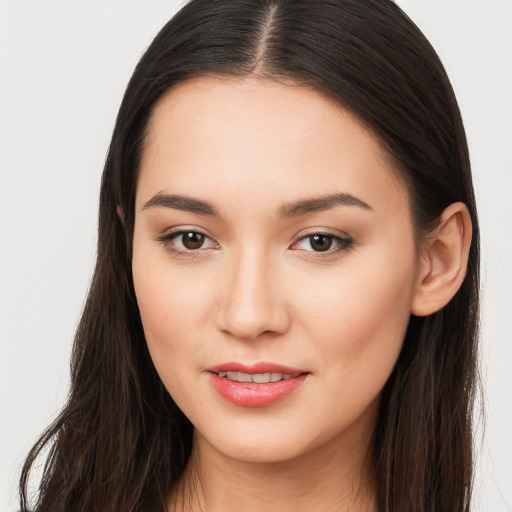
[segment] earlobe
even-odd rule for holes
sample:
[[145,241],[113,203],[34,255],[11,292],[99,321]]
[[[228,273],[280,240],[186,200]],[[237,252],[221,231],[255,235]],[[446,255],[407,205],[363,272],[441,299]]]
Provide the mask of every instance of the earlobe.
[[420,266],[411,306],[411,313],[417,316],[427,316],[443,308],[454,296],[463,282],[466,272],[472,233],[472,224],[467,207],[461,201],[450,205],[442,213],[439,225],[430,233],[425,238],[423,251],[420,260]]

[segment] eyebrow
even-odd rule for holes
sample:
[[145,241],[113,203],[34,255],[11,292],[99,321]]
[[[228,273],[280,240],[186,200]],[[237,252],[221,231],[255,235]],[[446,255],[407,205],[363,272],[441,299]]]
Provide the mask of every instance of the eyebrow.
[[287,204],[280,208],[280,216],[285,217],[293,217],[330,209],[340,205],[349,206],[355,206],[374,211],[367,203],[356,197],[347,193],[336,193],[311,199],[307,199]]
[[[369,210],[373,210],[369,205],[360,199],[350,194],[344,193],[336,193],[328,195],[310,199],[301,200],[283,205],[279,210],[279,216],[289,218],[304,215],[310,213],[327,210],[341,205],[348,206],[355,206]],[[220,217],[216,208],[210,203],[206,201],[182,195],[158,193],[143,205],[142,210],[144,210],[155,207],[163,207],[175,209],[208,216]]]
[[202,215],[219,217],[217,209],[209,202],[185,196],[173,194],[170,195],[166,194],[158,193],[143,205],[142,209],[145,210],[154,207],[163,207],[186,211]]

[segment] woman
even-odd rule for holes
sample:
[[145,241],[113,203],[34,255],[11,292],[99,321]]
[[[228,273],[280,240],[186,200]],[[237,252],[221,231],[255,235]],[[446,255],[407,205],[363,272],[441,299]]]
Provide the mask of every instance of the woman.
[[472,472],[471,415],[475,383],[476,330],[478,313],[478,228],[465,137],[457,105],[444,70],[428,42],[398,8],[387,0],[287,1],[191,1],[163,28],[138,64],[121,105],[103,177],[97,267],[75,343],[71,395],[65,410],[28,456],[22,477],[22,493],[35,458],[43,447],[53,442],[36,510],[151,510],[290,509],[384,511],[469,510]]

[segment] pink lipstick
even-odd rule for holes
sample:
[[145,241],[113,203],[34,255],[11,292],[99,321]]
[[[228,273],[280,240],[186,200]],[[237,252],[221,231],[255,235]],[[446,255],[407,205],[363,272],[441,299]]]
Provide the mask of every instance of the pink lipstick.
[[263,407],[274,403],[289,395],[303,384],[309,372],[304,370],[271,363],[264,362],[249,366],[234,362],[229,362],[205,369],[210,373],[210,381],[215,390],[230,402],[243,407]]

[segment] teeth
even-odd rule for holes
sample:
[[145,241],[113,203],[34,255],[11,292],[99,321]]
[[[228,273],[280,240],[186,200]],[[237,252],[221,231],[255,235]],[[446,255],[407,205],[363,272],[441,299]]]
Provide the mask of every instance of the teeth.
[[270,373],[264,373],[262,374],[256,374],[252,375],[252,381],[256,383],[267,383],[271,381],[271,377]]
[[259,384],[273,382],[277,382],[283,380],[288,380],[294,376],[290,374],[274,373],[266,373],[252,374],[241,372],[234,372],[226,371],[228,372],[219,371],[218,375],[233,381],[244,383],[257,383]]
[[237,372],[227,372],[227,378],[241,382],[249,383],[252,381],[251,376],[251,375],[247,373]]

